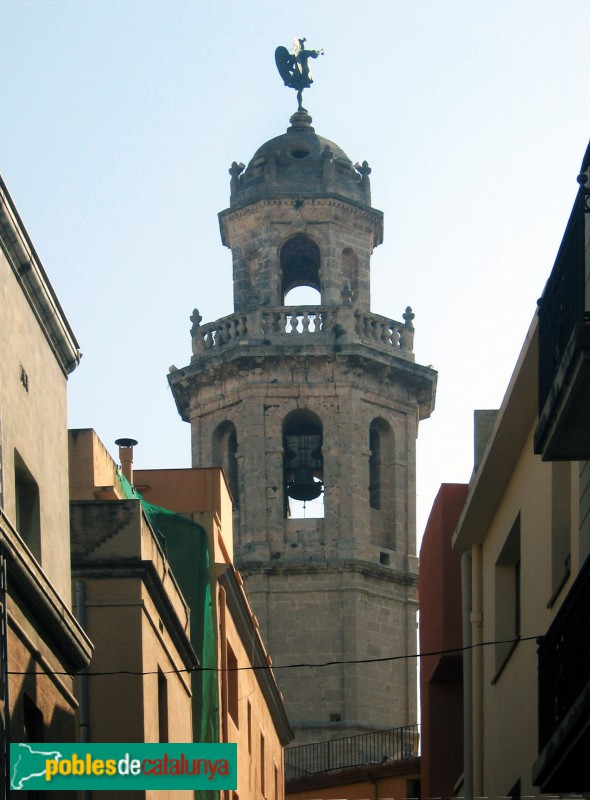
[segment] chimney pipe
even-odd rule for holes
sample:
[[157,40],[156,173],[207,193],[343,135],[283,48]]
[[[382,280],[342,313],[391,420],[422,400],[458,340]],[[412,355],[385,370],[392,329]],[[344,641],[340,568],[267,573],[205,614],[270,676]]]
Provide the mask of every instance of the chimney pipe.
[[131,438],[120,438],[115,441],[115,444],[119,446],[119,458],[123,475],[132,486],[133,484],[133,449],[138,443],[138,441]]

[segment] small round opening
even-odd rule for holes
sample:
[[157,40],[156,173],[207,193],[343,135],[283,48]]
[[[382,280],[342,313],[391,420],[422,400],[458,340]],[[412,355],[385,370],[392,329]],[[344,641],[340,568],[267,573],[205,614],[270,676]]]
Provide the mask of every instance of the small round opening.
[[310,155],[310,151],[307,149],[301,148],[300,148],[293,150],[291,153],[292,157],[299,159],[303,159],[308,157]]

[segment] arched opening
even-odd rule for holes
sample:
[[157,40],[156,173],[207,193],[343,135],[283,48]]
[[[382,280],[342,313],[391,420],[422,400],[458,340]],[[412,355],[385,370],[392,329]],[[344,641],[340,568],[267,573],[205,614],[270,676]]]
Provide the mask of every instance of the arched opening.
[[238,470],[237,453],[238,449],[237,442],[237,434],[236,429],[233,423],[229,421],[223,421],[216,429],[213,436],[213,462],[214,466],[222,467],[226,476],[233,499],[234,508],[239,508],[239,493]]
[[380,418],[376,418],[370,423],[369,432],[369,498],[371,521],[371,541],[379,546],[395,549],[394,498],[395,475],[394,470],[394,440],[392,428],[386,421]]
[[312,239],[302,234],[297,234],[286,241],[281,248],[280,253],[281,285],[281,294],[284,305],[288,292],[297,287],[310,287],[321,294],[320,270],[321,260],[319,248]]
[[283,426],[284,480],[284,503],[285,517],[296,518],[318,518],[324,516],[323,458],[322,453],[323,433],[321,421],[317,415],[307,410],[297,410],[286,416]]

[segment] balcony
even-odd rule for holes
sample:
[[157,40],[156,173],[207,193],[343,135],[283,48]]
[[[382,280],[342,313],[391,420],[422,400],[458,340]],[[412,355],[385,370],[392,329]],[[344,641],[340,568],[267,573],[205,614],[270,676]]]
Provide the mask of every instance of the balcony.
[[315,774],[360,766],[412,759],[419,755],[419,744],[420,738],[418,725],[411,725],[392,729],[377,731],[288,748],[285,749],[285,780],[292,780]]
[[590,788],[588,773],[588,754],[590,750],[590,560],[586,560],[567,597],[538,648],[538,712],[539,756],[533,768],[533,783],[540,786],[541,792],[587,792]]
[[347,305],[341,306],[318,306],[262,307],[252,311],[234,313],[211,323],[201,325],[201,318],[197,309],[192,314],[192,337],[193,363],[224,351],[247,344],[302,346],[357,342],[367,343],[385,351],[413,361],[414,315],[408,306],[403,316],[405,322],[400,322],[369,312],[361,312]]
[[[590,457],[590,427],[588,423],[588,408],[590,404],[590,271],[588,253],[590,234],[588,215],[590,211],[590,188],[583,184],[579,190],[553,269],[539,303],[539,364],[538,387],[539,421],[535,434],[535,452],[542,455],[544,460],[582,460]],[[588,165],[589,156],[587,152],[583,167]],[[588,181],[587,173],[579,177]]]

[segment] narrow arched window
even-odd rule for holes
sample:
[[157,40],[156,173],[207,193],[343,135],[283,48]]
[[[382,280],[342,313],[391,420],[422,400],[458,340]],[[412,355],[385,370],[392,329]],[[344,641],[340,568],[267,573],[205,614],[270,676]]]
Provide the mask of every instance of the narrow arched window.
[[300,287],[309,287],[321,295],[320,267],[321,263],[320,250],[317,244],[308,236],[301,234],[297,234],[286,241],[280,249],[281,293],[284,305],[286,296],[291,290]]
[[374,544],[393,549],[395,548],[395,509],[394,494],[395,484],[394,441],[393,432],[390,425],[381,418],[376,418],[370,423],[369,432],[369,484],[368,488],[371,513],[371,539]]
[[323,494],[324,490],[323,475],[323,457],[322,452],[323,434],[321,421],[317,415],[305,409],[292,412],[286,418],[283,425],[284,480],[285,516],[297,518],[306,517],[324,517]]
[[381,438],[378,424],[375,419],[370,425],[369,440],[370,455],[369,460],[369,489],[370,507],[376,509],[380,509],[382,497],[381,474]]
[[238,470],[237,454],[238,450],[236,429],[234,425],[231,421],[223,421],[216,429],[213,436],[213,462],[214,466],[222,467],[226,476],[230,490],[232,494],[234,507],[239,507],[239,493]]

